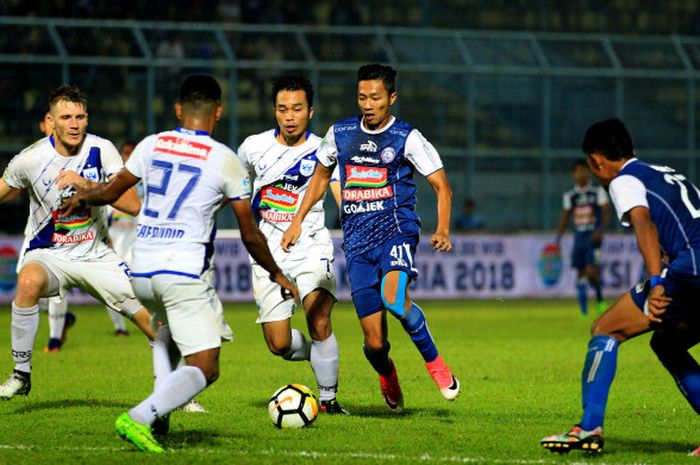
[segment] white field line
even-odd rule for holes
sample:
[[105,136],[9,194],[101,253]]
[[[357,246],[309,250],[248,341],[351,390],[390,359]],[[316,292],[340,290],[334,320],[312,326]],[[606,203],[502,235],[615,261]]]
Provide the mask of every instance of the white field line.
[[[543,459],[505,459],[459,456],[435,456],[428,454],[413,456],[383,453],[359,452],[329,452],[307,451],[296,451],[269,449],[264,449],[257,451],[242,451],[202,448],[195,447],[180,450],[184,452],[191,453],[214,454],[224,453],[228,455],[251,456],[297,457],[317,459],[330,458],[364,459],[382,462],[403,461],[417,463],[437,463],[488,464],[521,465],[548,465],[560,464],[562,461]],[[51,447],[17,444],[0,444],[0,450],[45,451],[85,452],[83,451],[103,452],[136,451],[133,447],[128,446],[118,447],[63,446]],[[612,465],[611,463],[595,460],[591,462],[583,461],[567,462],[567,465]],[[643,462],[636,462],[616,465],[649,465]]]

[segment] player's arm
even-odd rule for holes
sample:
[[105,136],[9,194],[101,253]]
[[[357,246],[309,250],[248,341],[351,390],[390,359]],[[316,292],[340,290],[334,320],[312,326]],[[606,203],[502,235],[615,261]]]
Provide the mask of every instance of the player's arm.
[[451,250],[452,246],[449,236],[450,221],[452,197],[452,191],[443,168],[426,177],[427,181],[431,185],[435,192],[437,197],[437,225],[436,230],[430,240],[430,244],[436,249],[444,252]]
[[571,213],[571,209],[566,209],[565,207],[562,211],[557,229],[557,234],[555,242],[559,244],[563,235],[566,231],[570,219]]
[[[132,216],[137,216],[142,206],[135,187],[131,187],[124,194],[111,204],[116,209]],[[83,190],[90,190],[96,188],[100,184],[84,178],[72,171],[62,171],[57,178],[58,186],[60,189],[68,185],[72,185],[78,187]]]
[[69,215],[76,210],[88,206],[100,206],[114,203],[128,190],[134,186],[139,182],[140,178],[134,175],[126,168],[122,168],[116,175],[112,177],[108,183],[97,184],[93,187],[89,189],[83,189],[79,185],[75,185],[77,193],[64,201],[63,206],[65,213]]
[[248,199],[230,201],[232,208],[237,220],[241,236],[241,240],[253,259],[269,273],[271,281],[275,282],[292,293],[293,297],[298,301],[298,291],[285,275],[274,260],[268,246],[266,238],[259,228],[255,219],[251,204]]
[[340,181],[336,180],[332,180],[330,183],[330,189],[335,200],[339,208],[340,208],[342,203],[341,192]]
[[301,204],[298,209],[294,218],[285,232],[281,241],[281,247],[285,252],[289,252],[300,236],[301,232],[301,226],[305,217],[311,209],[321,198],[328,189],[332,173],[332,168],[329,168],[318,162],[317,165]]
[[15,189],[9,186],[4,179],[5,178],[0,178],[0,202],[9,201],[13,200],[18,194],[19,196],[20,189]]
[[661,248],[659,243],[658,232],[656,226],[651,219],[649,209],[643,206],[637,206],[626,213],[627,219],[634,229],[639,249],[642,256],[648,273],[651,278],[652,289],[649,298],[649,319],[655,322],[661,322],[658,316],[664,313],[670,299],[664,295],[664,288],[660,277],[662,269],[661,254]]

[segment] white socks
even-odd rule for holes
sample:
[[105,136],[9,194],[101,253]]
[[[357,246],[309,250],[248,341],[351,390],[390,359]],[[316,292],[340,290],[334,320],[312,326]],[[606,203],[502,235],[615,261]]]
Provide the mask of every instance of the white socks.
[[192,366],[182,366],[158,381],[157,387],[149,397],[129,411],[130,418],[139,423],[151,425],[156,418],[166,415],[175,409],[183,405],[193,398],[207,386],[205,376],[199,368]]
[[180,353],[176,345],[171,338],[171,333],[167,325],[158,329],[155,339],[152,343],[153,357],[154,381],[154,390],[159,387],[159,382],[166,378],[174,369],[180,359]]
[[125,332],[127,331],[125,318],[118,312],[108,307],[106,307],[107,312],[109,315],[113,323],[115,331],[121,331]]
[[292,328],[291,331],[291,346],[288,352],[282,356],[286,360],[293,361],[310,360],[311,344],[299,330]]
[[13,300],[12,305],[12,319],[11,328],[12,352],[16,370],[28,373],[31,371],[31,364],[32,352],[39,324],[39,309],[38,304],[28,308],[19,308]]
[[310,353],[310,362],[316,378],[319,390],[319,401],[331,400],[336,397],[338,378],[338,342],[333,332],[329,337],[322,341],[312,341]]
[[62,338],[66,315],[68,306],[67,299],[48,298],[48,314],[50,334],[50,338],[59,340]]

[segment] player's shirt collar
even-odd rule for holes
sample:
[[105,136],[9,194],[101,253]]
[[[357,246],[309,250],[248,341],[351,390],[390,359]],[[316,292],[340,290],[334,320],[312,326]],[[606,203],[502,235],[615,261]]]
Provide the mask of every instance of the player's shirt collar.
[[188,135],[207,136],[211,135],[210,134],[209,132],[201,130],[193,130],[181,127],[178,127],[174,130],[177,132]]
[[621,171],[630,164],[636,161],[638,161],[638,158],[636,157],[634,157],[630,159],[624,164],[623,164],[620,170]]
[[[308,141],[312,133],[311,131],[307,129],[307,130],[305,133],[305,138],[304,143],[305,143]],[[275,139],[279,134],[280,131],[278,127],[274,129],[274,131],[273,135]],[[283,145],[285,144],[281,144],[279,145]],[[302,146],[303,144],[303,143],[301,144]]]
[[364,123],[364,119],[362,116],[360,119],[360,125],[361,129],[364,133],[371,134],[379,134],[387,130],[393,125],[396,120],[396,119],[392,114],[389,121],[383,128],[375,130],[371,130],[365,127]]

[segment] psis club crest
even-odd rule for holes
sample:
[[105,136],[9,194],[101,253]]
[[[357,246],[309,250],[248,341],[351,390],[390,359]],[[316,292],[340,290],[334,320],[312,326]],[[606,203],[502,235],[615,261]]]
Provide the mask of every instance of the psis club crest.
[[300,166],[299,171],[302,176],[309,177],[313,174],[316,164],[315,160],[311,159],[302,159]]
[[387,147],[382,150],[382,151],[380,155],[381,160],[386,164],[388,164],[392,162],[395,158],[395,152],[393,148],[391,147]]

